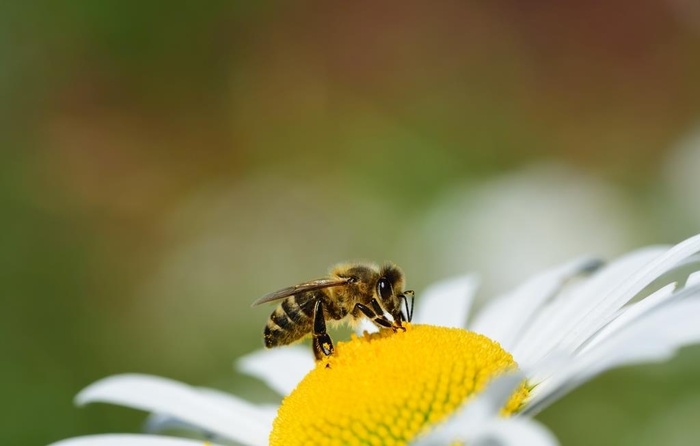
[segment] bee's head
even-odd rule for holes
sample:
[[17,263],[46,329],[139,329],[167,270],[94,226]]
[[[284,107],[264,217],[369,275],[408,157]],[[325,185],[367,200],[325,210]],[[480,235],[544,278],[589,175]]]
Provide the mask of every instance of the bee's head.
[[[339,265],[331,270],[331,275],[338,277],[343,277],[352,279],[345,286],[344,292],[357,295],[362,295],[368,298],[374,297],[386,312],[390,313],[395,320],[410,320],[412,310],[409,306],[403,290],[404,284],[404,275],[399,267],[388,262],[380,268],[371,264],[363,264]],[[406,314],[402,314],[402,305],[405,301]]]
[[404,277],[403,273],[399,267],[393,264],[385,264],[380,270],[376,286],[377,288],[377,296],[382,302],[390,300],[394,297],[402,293],[404,284]]
[[[376,296],[383,306],[393,317],[396,321],[406,320],[410,321],[412,314],[412,304],[409,308],[408,301],[404,293],[404,275],[400,268],[393,264],[389,263],[382,266],[376,286]],[[406,314],[402,313],[402,303],[405,303]]]

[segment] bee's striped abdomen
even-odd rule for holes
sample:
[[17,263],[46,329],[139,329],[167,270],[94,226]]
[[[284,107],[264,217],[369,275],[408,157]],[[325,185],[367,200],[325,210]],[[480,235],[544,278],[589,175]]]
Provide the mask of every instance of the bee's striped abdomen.
[[276,346],[289,344],[298,340],[310,332],[312,327],[313,305],[315,300],[312,293],[308,293],[300,296],[291,296],[283,300],[275,309],[268,320],[264,330],[264,340],[266,348],[271,348]]

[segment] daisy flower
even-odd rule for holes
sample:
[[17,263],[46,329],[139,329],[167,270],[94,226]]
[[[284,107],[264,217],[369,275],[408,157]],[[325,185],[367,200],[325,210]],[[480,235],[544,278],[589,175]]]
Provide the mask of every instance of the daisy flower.
[[[131,375],[113,376],[91,385],[77,396],[77,403],[108,402],[142,409],[158,416],[150,421],[156,429],[171,422],[197,427],[222,444],[233,441],[246,445],[344,444],[403,445],[461,444],[518,444],[553,445],[557,442],[543,427],[529,418],[575,387],[605,371],[618,366],[669,359],[679,347],[700,341],[700,273],[700,235],[673,246],[652,246],[629,253],[605,265],[594,259],[582,258],[538,274],[509,293],[492,300],[478,312],[470,312],[477,284],[474,276],[463,276],[437,283],[418,295],[414,321],[402,332],[369,332],[338,344],[334,354],[314,364],[309,349],[296,346],[257,352],[239,360],[239,369],[260,378],[285,397],[279,408],[258,406],[217,391],[195,388],[158,377]],[[113,446],[125,444],[140,446],[186,446],[203,442],[150,435],[98,435],[60,441],[55,446]]]

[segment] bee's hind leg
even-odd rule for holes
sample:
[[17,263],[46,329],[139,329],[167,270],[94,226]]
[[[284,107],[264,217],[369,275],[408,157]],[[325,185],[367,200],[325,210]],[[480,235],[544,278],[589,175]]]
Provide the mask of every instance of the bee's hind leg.
[[328,356],[332,354],[334,350],[333,342],[326,331],[326,327],[325,318],[323,310],[323,301],[319,298],[315,304],[314,308],[313,339],[312,344],[314,353],[316,360],[321,360],[324,356]]

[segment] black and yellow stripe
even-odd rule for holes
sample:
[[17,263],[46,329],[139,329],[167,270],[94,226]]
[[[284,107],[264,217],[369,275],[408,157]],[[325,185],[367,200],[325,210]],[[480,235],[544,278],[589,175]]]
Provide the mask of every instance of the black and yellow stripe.
[[267,322],[264,331],[264,335],[265,347],[270,348],[281,345],[285,345],[296,341],[310,333],[312,324],[313,306],[315,299],[314,293],[310,292],[295,296],[291,296],[283,300],[274,310]]

